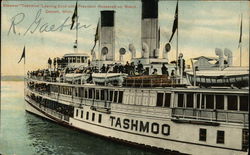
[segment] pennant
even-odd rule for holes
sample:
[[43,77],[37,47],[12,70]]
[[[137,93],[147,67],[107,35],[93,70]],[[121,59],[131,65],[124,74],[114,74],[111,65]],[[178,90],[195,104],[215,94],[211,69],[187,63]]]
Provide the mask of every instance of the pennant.
[[19,61],[18,62],[19,64],[24,57],[24,65],[25,63],[25,46],[24,46],[22,55]]
[[242,43],[242,16],[241,14],[241,19],[240,32],[239,44],[238,48],[239,48],[241,43]]
[[73,27],[75,22],[76,22],[77,16],[78,16],[77,9],[77,1],[76,3],[74,12],[72,16],[72,22],[70,30],[72,30]]
[[95,36],[94,42],[95,41],[94,45],[91,51],[93,51],[96,45],[96,43],[99,39],[100,38],[99,33],[99,20],[97,26]]
[[172,34],[169,41],[170,43],[175,33],[176,29],[178,29],[178,0],[177,1],[177,3],[175,13],[175,17],[172,29]]
[[99,41],[99,20],[98,22],[95,35],[95,43],[98,39]]

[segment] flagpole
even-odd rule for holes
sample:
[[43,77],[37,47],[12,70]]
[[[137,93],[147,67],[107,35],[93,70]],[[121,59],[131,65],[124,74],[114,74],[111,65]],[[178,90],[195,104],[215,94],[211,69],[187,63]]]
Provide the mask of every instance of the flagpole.
[[240,43],[240,66],[242,66],[242,43]]
[[78,0],[77,1],[76,3],[77,7],[76,5],[77,8],[76,19],[77,17],[76,22],[76,53],[78,53],[78,4]]
[[[177,46],[176,59],[178,62],[178,31],[179,27],[178,29],[179,25],[178,21],[179,17],[179,7],[178,5],[177,10],[178,14],[176,15],[178,16],[177,19]],[[177,6],[178,4],[178,0],[177,1]]]
[[241,15],[241,30],[240,28],[241,32],[239,33],[241,33],[240,40],[240,66],[242,66],[242,13]]
[[99,35],[98,33],[99,36],[98,43],[98,55],[100,60],[101,58],[101,53],[100,55],[101,51],[100,53],[101,48],[100,50],[101,40],[101,18],[97,19],[100,20],[97,22],[99,22],[98,26],[99,32],[98,30]]
[[[26,61],[25,63],[26,59],[26,48],[25,50],[24,63],[24,70],[23,71],[24,77],[23,82],[24,80],[24,97],[25,95],[26,86],[25,83],[25,75],[26,77],[25,70],[25,65]],[[25,49],[25,46],[24,47]]]

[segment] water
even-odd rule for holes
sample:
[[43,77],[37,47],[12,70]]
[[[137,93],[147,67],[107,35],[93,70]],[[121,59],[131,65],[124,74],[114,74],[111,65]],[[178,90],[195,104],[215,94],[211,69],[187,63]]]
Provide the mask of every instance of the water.
[[108,155],[154,155],[155,153],[150,152],[125,145],[120,144],[109,141],[96,136],[90,135],[83,132],[67,128],[41,118],[29,113],[25,112],[25,102],[23,98],[23,82],[1,82],[1,113],[0,136],[0,154],[9,155],[65,155],[93,155],[97,154]]

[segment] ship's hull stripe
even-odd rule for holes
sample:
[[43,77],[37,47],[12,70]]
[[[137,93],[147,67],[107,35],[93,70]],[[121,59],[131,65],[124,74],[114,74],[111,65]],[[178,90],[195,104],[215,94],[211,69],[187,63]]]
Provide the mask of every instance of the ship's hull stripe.
[[[228,148],[224,147],[208,145],[204,144],[201,144],[189,142],[182,141],[171,139],[157,137],[146,135],[135,133],[127,131],[120,130],[104,126],[92,123],[78,119],[72,118],[73,119],[86,123],[97,126],[113,130],[127,133],[141,136],[153,138],[164,140],[172,141],[176,142],[189,144],[203,146],[217,148],[229,150],[239,151],[243,152],[245,152],[239,149]],[[51,118],[56,120],[59,123],[61,123],[68,126],[72,127],[88,132],[105,137],[109,138],[111,138],[97,133],[91,132],[91,131],[76,127],[62,121],[42,111],[38,108],[33,105],[28,101],[26,100],[30,105],[47,116]]]

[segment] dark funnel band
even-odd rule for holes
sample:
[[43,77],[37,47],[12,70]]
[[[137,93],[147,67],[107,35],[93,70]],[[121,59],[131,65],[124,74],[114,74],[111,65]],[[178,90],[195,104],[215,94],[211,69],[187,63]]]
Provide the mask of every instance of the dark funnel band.
[[142,19],[147,18],[158,18],[158,0],[142,0]]
[[114,26],[114,15],[115,11],[101,11],[101,26],[112,27]]

